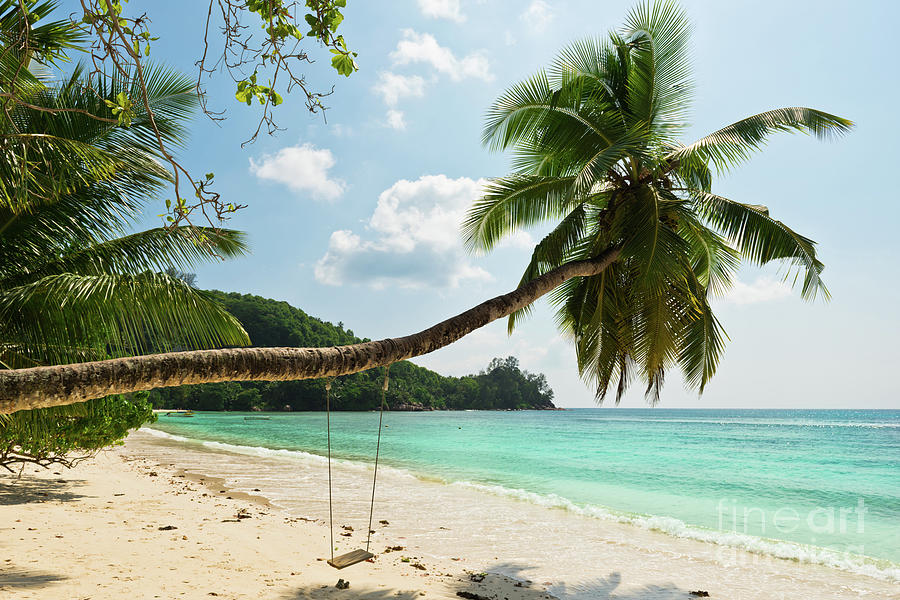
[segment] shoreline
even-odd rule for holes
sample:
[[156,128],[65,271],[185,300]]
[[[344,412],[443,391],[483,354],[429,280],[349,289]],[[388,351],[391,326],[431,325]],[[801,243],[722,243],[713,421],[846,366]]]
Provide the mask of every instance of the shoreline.
[[[583,517],[581,528],[605,527],[594,523],[598,520],[680,540],[697,542],[717,555],[733,555],[731,562],[739,560],[749,564],[748,556],[763,559],[775,559],[804,566],[822,566],[855,576],[861,576],[895,584],[900,583],[900,565],[886,558],[851,552],[821,544],[817,545],[794,540],[768,537],[737,530],[717,529],[694,524],[663,513],[624,510],[596,504],[573,501],[562,492],[534,491],[523,486],[479,481],[477,476],[468,478],[448,473],[438,475],[409,464],[397,466],[384,459],[381,469],[401,479],[399,486],[407,486],[410,479],[429,485],[438,484],[431,492],[437,495],[450,488],[468,490],[474,495],[452,499],[461,503],[485,502],[485,496],[510,500],[502,507],[508,509],[518,502],[525,503],[531,508],[560,511]],[[236,443],[183,436],[152,428],[145,428],[144,432],[166,441],[200,451],[233,453],[251,460],[267,458],[299,461],[304,469],[313,469],[326,458],[323,454],[295,449]],[[355,471],[368,470],[371,474],[371,463],[363,457],[335,457],[335,464]],[[319,489],[313,487],[302,490],[309,496],[318,495]],[[248,477],[234,474],[247,487]],[[326,481],[323,473],[319,478],[319,485]],[[476,523],[479,515],[470,515]],[[379,497],[385,488],[379,487]],[[547,516],[535,513],[538,518]],[[522,531],[512,532],[521,535]]]
[[[3,537],[4,555],[17,557],[0,565],[0,589],[7,598],[33,598],[182,597],[273,598],[458,598],[457,591],[498,599],[531,600],[554,598],[690,598],[689,591],[708,591],[711,598],[832,598],[859,597],[900,598],[894,585],[824,567],[731,552],[732,565],[718,557],[709,544],[682,540],[624,524],[585,518],[507,498],[489,499],[485,493],[436,483],[391,481],[385,494],[410,492],[417,485],[432,495],[442,487],[458,495],[454,499],[515,509],[532,534],[511,544],[541,544],[544,528],[573,527],[576,532],[568,544],[574,547],[598,538],[600,550],[585,557],[585,564],[573,566],[588,577],[550,578],[528,558],[526,548],[511,551],[503,531],[494,532],[489,514],[479,522],[469,512],[461,521],[446,511],[393,517],[391,497],[376,509],[376,523],[387,513],[388,526],[375,525],[375,562],[337,571],[324,564],[328,532],[311,497],[283,509],[262,484],[250,488],[232,475],[198,471],[196,451],[181,444],[160,442],[143,433],[129,438],[125,447],[107,451],[71,472],[28,474],[22,493],[31,495],[14,502],[16,481],[0,479],[0,522],[15,527]],[[204,450],[202,459],[238,461],[253,473],[271,465],[218,450]],[[334,533],[341,552],[357,547],[346,539]],[[339,577],[351,581],[350,594],[334,587]],[[471,581],[467,572],[488,573],[481,582]],[[403,546],[405,551],[379,553],[382,547]],[[22,525],[40,520],[34,532]],[[426,530],[425,535],[416,524],[427,519]],[[551,514],[559,521],[540,522]],[[171,524],[178,530],[158,530]],[[794,570],[799,577],[785,577]]]
[[[289,515],[260,496],[253,497],[227,486],[221,478],[186,474],[182,469],[131,454],[126,447],[105,451],[66,473],[27,466],[21,479],[0,476],[0,522],[4,531],[0,564],[0,594],[4,598],[25,599],[214,597],[239,599],[362,598],[458,598],[457,591],[487,598],[507,597],[511,600],[547,600],[553,597],[527,583],[496,574],[470,579],[462,561],[445,564],[401,552],[381,555],[375,562],[338,571],[326,565],[327,531],[317,520]],[[351,582],[347,591],[334,587],[339,578]]]

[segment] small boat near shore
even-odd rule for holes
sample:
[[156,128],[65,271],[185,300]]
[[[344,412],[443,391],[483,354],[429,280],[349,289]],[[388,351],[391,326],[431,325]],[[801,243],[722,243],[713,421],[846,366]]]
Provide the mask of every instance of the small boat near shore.
[[153,412],[158,415],[178,417],[194,417],[195,415],[193,410],[175,409],[170,410],[162,409],[155,409]]
[[244,419],[245,421],[254,420],[271,420],[271,417],[265,416],[245,416]]

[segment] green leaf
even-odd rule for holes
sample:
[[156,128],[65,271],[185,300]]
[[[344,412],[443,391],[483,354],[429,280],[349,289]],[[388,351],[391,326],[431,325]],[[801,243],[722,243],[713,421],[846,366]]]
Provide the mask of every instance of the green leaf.
[[332,57],[331,65],[337,70],[339,74],[349,77],[356,69],[356,65],[351,57],[343,54]]
[[253,95],[249,89],[238,89],[235,95],[236,99],[241,102],[245,103],[250,106]]

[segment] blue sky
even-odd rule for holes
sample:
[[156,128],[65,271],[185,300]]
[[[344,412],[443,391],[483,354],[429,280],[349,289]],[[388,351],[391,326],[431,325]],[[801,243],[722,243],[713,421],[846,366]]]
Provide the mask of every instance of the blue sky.
[[[260,113],[233,100],[234,85],[222,75],[209,86],[211,108],[228,110],[222,127],[198,116],[184,161],[198,173],[216,172],[218,189],[234,202],[250,204],[229,225],[249,232],[253,255],[198,270],[200,286],[278,298],[370,338],[404,335],[423,328],[515,286],[530,253],[528,245],[541,231],[523,233],[487,258],[464,253],[456,227],[463,210],[477,195],[482,179],[507,173],[509,157],[488,152],[479,143],[484,111],[502,90],[550,62],[563,45],[579,37],[601,35],[622,23],[631,1],[392,0],[387,2],[350,0],[341,30],[359,58],[360,71],[348,79],[336,76],[326,58],[304,70],[311,84],[323,90],[335,85],[326,120],[307,114],[298,96],[287,96],[276,117],[286,130],[241,149]],[[827,144],[799,135],[775,137],[765,152],[716,182],[717,192],[744,202],[769,205],[772,214],[818,242],[833,301],[806,304],[779,280],[777,268],[743,270],[734,292],[716,306],[731,340],[717,376],[700,399],[671,374],[662,398],[662,407],[898,407],[895,362],[900,329],[896,235],[899,216],[894,138],[898,136],[896,47],[882,26],[900,18],[895,2],[720,2],[684,1],[693,23],[696,84],[695,119],[685,142],[748,115],[779,106],[808,105],[855,120],[857,127],[848,137]],[[550,310],[542,301],[531,319],[510,338],[501,322],[416,362],[448,375],[478,371],[494,356],[517,355],[525,369],[546,373],[561,406],[592,406],[593,394],[578,378],[572,349],[555,331]],[[192,74],[202,48],[203,2],[156,0],[148,8],[156,36],[155,57]],[[642,390],[634,388],[621,405],[644,406]],[[144,9],[134,0],[129,10]]]

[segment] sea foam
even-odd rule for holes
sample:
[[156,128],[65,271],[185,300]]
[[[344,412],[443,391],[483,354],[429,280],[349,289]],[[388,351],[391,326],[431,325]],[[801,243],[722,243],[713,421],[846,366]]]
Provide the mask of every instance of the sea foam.
[[583,516],[613,521],[667,534],[671,536],[735,548],[756,554],[800,562],[822,565],[891,582],[900,582],[900,566],[888,561],[850,553],[838,552],[816,546],[766,538],[740,533],[708,529],[689,525],[677,518],[665,516],[628,514],[598,505],[578,504],[557,494],[541,494],[521,489],[463,481],[453,481],[449,485],[511,498],[553,509],[561,509]]

